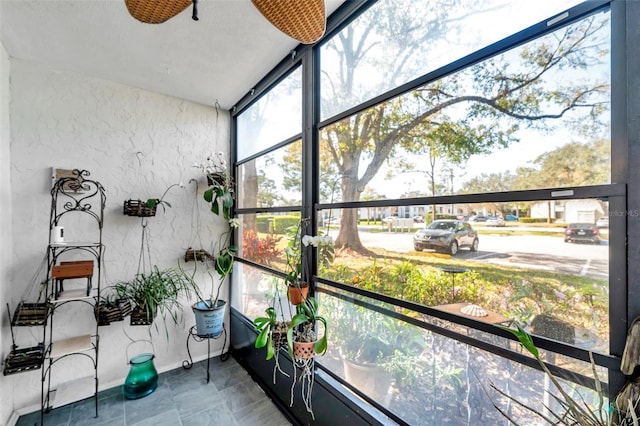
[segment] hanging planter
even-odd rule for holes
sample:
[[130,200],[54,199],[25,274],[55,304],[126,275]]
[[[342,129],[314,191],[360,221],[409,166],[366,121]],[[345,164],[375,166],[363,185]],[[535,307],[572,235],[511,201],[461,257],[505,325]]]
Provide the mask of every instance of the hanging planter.
[[293,352],[295,360],[306,360],[314,357],[315,355],[314,348],[318,340],[316,340],[309,342],[293,341]]
[[185,262],[194,261],[199,261],[203,262],[207,260],[215,261],[214,256],[207,251],[203,249],[195,250],[190,248],[185,252],[185,256],[184,258]]
[[99,327],[109,325],[113,322],[122,321],[127,315],[131,314],[132,310],[130,302],[126,299],[120,298],[113,301],[108,299],[102,300],[95,305],[94,310],[94,314],[98,322]]
[[207,174],[207,182],[209,186],[216,185],[224,186],[226,177],[224,173],[215,172],[217,173],[211,173]]
[[144,307],[137,306],[132,309],[130,321],[130,325],[134,326],[141,325],[151,325],[155,318],[157,312],[155,310],[151,311],[147,311]]
[[149,207],[148,208],[147,203],[140,200],[130,200],[124,201],[123,214],[128,216],[143,217],[152,217],[156,215],[157,206]]
[[196,334],[200,337],[216,337],[222,334],[227,301],[221,300],[217,300],[215,303],[210,300],[205,301],[199,301],[192,305],[192,309],[194,313],[196,322]]

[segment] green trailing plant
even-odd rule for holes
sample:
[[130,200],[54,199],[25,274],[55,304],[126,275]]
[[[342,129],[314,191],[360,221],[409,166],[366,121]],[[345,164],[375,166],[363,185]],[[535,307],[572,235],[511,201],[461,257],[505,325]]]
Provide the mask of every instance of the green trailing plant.
[[166,320],[167,316],[178,325],[182,308],[178,300],[181,295],[189,297],[192,290],[191,284],[185,275],[178,269],[172,268],[161,270],[155,265],[150,273],[138,273],[132,280],[119,282],[112,287],[120,299],[127,299],[145,312],[148,320],[152,321],[157,312]]

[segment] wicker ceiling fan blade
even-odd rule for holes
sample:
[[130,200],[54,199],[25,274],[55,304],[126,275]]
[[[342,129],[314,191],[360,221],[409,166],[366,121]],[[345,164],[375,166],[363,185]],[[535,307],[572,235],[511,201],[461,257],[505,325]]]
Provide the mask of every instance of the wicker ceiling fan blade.
[[265,18],[281,31],[304,44],[310,44],[315,42],[323,36],[326,28],[326,16],[324,0],[252,0],[252,2]]
[[[175,16],[192,4],[192,0],[124,0],[130,14],[139,21],[145,23],[157,24],[162,23]],[[197,16],[194,10],[194,15],[193,19],[197,21]],[[193,2],[195,7],[195,2]]]

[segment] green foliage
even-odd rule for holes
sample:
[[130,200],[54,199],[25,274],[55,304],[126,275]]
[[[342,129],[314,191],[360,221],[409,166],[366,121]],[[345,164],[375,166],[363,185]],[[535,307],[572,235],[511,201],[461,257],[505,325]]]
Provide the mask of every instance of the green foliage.
[[[547,223],[547,218],[540,218],[522,217],[524,218],[519,218],[519,222],[522,223]],[[552,217],[551,221],[553,222],[554,220]]]
[[465,301],[475,301],[479,300],[480,290],[478,283],[478,274],[471,271],[456,275],[454,288],[452,277],[436,269],[423,270],[408,261],[389,267],[379,266],[375,258],[370,265],[345,282],[349,282],[358,287],[402,299],[409,300],[428,306],[432,306]]
[[[309,297],[296,307],[296,313],[292,318],[287,331],[287,337],[289,353],[293,358],[293,340],[301,342],[310,342],[315,341],[314,352],[321,355],[325,353],[328,345],[327,338],[327,320],[318,313],[318,303],[314,297]],[[314,329],[317,322],[321,322],[324,326],[324,330],[322,337],[318,338]]]
[[286,216],[273,216],[273,234],[286,234],[291,232],[291,229],[295,229],[299,223],[301,219],[299,215],[290,215]]
[[181,305],[178,301],[179,295],[189,296],[193,289],[190,281],[181,270],[172,268],[164,270],[160,270],[155,265],[150,273],[142,273],[136,274],[134,278],[128,281],[123,281],[116,284],[113,287],[119,298],[127,299],[144,310],[147,314],[148,319],[152,319],[157,311],[165,318],[167,314],[177,325],[181,309]]
[[234,200],[233,195],[233,188],[226,183],[222,184],[214,181],[212,186],[211,186],[204,192],[203,197],[205,201],[211,204],[211,211],[216,215],[220,215],[221,213],[225,220],[229,220],[231,217],[231,208],[232,210]]
[[267,354],[266,359],[269,360],[274,356],[275,350],[272,339],[272,332],[276,327],[277,323],[276,312],[273,307],[268,307],[265,311],[267,317],[257,317],[253,322],[255,329],[259,333],[255,343],[255,348],[267,347]]

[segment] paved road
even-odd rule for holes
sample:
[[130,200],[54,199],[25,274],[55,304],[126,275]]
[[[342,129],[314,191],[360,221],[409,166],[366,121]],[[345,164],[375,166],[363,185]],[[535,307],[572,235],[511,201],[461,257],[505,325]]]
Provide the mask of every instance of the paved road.
[[[565,243],[562,237],[527,235],[509,236],[480,234],[479,237],[480,243],[478,252],[471,252],[465,249],[460,250],[456,257],[462,259],[473,260],[517,267],[564,272],[573,274],[597,277],[608,277],[608,262],[609,254],[607,241],[601,241],[600,245]],[[363,229],[360,233],[361,242],[366,246],[401,252],[413,251],[412,232],[369,232]]]

